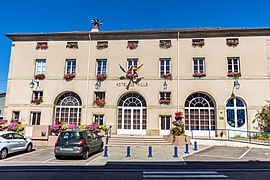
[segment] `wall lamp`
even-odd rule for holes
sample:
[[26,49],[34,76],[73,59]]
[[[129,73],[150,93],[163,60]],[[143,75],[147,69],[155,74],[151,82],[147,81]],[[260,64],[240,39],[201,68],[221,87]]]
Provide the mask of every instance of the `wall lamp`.
[[29,83],[30,88],[33,89],[36,84],[37,88],[39,85],[39,81],[33,80]]
[[99,89],[101,86],[101,82],[99,81],[98,80],[95,84],[95,89]]
[[236,79],[233,84],[233,90],[232,88],[231,98],[235,98],[234,89],[238,89],[237,90],[240,88],[240,84],[237,79]]
[[164,90],[166,90],[168,86],[167,82],[165,81],[167,80],[164,80],[163,87]]

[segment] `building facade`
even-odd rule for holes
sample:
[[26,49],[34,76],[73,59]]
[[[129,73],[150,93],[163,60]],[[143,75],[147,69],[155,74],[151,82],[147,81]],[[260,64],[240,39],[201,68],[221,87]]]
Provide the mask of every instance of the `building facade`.
[[4,115],[6,119],[19,119],[23,124],[40,125],[46,125],[59,121],[71,124],[89,124],[93,122],[112,126],[112,133],[119,134],[163,135],[168,134],[176,111],[183,111],[186,134],[195,133],[203,136],[209,133],[213,136],[217,135],[217,129],[256,130],[257,124],[252,122],[256,113],[270,96],[270,28],[238,29],[201,29],[144,30],[128,31],[87,32],[48,33],[30,34],[6,34],[12,41],[10,64]]
[[6,93],[0,93],[0,120],[3,120],[4,119],[3,114],[4,116],[4,109],[5,99]]

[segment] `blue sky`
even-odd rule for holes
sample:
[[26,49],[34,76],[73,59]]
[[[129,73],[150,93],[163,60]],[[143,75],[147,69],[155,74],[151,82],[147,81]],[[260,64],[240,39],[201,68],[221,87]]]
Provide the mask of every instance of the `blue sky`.
[[99,19],[103,21],[103,25],[100,27],[101,31],[114,30],[151,29],[178,28],[220,27],[222,28],[263,27],[270,27],[270,14],[269,9],[270,5],[270,1],[264,0],[259,0],[255,1],[249,0],[226,0],[222,1],[212,0],[161,0],[134,0],[130,1],[122,0],[43,0],[28,0],[24,1],[20,0],[0,0],[0,92],[5,92],[8,75],[11,41],[4,35],[7,33],[27,33],[50,32],[87,31],[91,30],[90,19]]

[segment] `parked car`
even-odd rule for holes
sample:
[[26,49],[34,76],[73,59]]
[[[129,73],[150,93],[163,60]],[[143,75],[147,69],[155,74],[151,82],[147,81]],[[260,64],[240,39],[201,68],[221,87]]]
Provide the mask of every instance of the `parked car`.
[[9,154],[21,151],[25,151],[28,152],[32,151],[33,145],[32,141],[28,138],[16,132],[10,131],[1,131],[0,134],[0,159],[3,159],[7,157],[8,155]]
[[75,130],[68,130],[61,132],[59,136],[57,141],[56,141],[54,150],[55,156],[56,159],[60,159],[66,156],[78,156],[86,160],[89,156],[89,154],[100,151],[100,153],[103,149],[103,144],[102,137],[104,136],[100,136],[91,130],[85,129],[77,129]]

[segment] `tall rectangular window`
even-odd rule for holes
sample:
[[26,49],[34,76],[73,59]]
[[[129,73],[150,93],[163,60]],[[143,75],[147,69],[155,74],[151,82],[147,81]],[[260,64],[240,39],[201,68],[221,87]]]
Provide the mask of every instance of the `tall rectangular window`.
[[170,130],[171,126],[171,116],[167,115],[168,116],[160,116],[160,118],[161,130]]
[[13,111],[12,114],[12,119],[15,120],[19,120],[20,116],[20,111]]
[[95,92],[95,98],[104,99],[105,99],[105,92],[103,92],[97,91],[99,92]]
[[193,73],[205,73],[205,59],[203,58],[193,58]]
[[43,99],[43,91],[33,91],[32,98],[32,100],[39,99]]
[[67,60],[66,61],[66,70],[65,74],[76,74],[76,60],[74,59],[69,59]]
[[[127,69],[131,68],[132,66],[136,68],[138,67],[138,58],[128,58],[127,61]],[[134,74],[134,72],[135,71],[131,70],[131,73]]]
[[30,122],[31,120],[30,124],[33,125],[40,125],[41,113],[42,112],[31,112],[31,117]]
[[170,100],[171,98],[171,92],[160,92],[160,99],[163,99],[161,100],[165,99]]
[[46,70],[46,59],[38,59],[36,60],[35,69],[35,75],[40,74],[45,74]]
[[161,58],[160,61],[160,76],[162,76],[166,74],[170,74],[171,72],[171,59],[169,58]]
[[104,125],[104,115],[102,114],[94,114],[93,117],[93,122],[99,125]]
[[95,62],[97,62],[96,68],[97,67],[96,73],[99,74],[106,74],[107,64],[107,59],[99,59]]
[[235,72],[240,73],[240,58],[238,57],[229,57],[227,58],[228,64],[228,73]]

